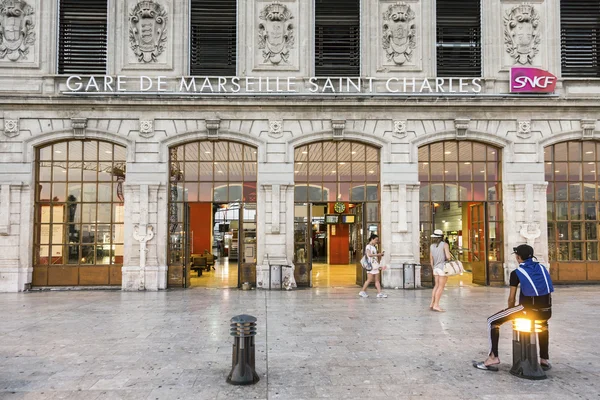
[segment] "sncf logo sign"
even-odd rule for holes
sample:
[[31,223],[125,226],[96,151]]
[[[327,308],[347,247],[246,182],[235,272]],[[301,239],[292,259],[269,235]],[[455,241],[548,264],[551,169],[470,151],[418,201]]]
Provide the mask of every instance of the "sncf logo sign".
[[512,67],[510,73],[510,93],[550,93],[554,92],[556,86],[557,80],[556,76],[542,69],[526,67]]

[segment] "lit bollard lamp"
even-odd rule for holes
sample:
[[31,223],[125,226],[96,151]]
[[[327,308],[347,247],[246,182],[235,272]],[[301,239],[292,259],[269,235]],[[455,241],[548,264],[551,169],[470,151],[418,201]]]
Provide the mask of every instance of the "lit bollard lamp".
[[543,326],[542,321],[526,319],[527,318],[518,318],[513,321],[513,365],[510,371],[511,374],[521,378],[533,380],[540,380],[548,378],[541,368],[538,358],[537,343],[537,334],[548,327]]
[[232,355],[232,369],[227,378],[227,382],[234,385],[248,385],[258,383],[259,377],[255,370],[255,344],[254,337],[256,334],[256,318],[249,315],[238,315],[231,318],[230,335],[234,337],[234,341]]

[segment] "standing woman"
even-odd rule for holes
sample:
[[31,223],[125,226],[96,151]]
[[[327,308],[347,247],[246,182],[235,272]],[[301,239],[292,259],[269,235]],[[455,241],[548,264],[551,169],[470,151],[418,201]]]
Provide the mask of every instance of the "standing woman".
[[439,302],[448,278],[443,272],[445,260],[450,260],[452,257],[449,250],[449,245],[443,241],[443,232],[437,228],[431,236],[432,242],[430,249],[430,262],[433,269],[433,273],[435,281],[430,306],[430,310],[440,312],[444,312],[444,310],[440,308]]
[[376,298],[387,298],[388,296],[381,291],[380,278],[380,261],[385,252],[377,253],[376,245],[378,244],[379,240],[378,235],[372,234],[369,239],[369,242],[365,249],[365,253],[369,260],[372,266],[371,271],[367,271],[367,280],[364,284],[362,289],[358,295],[364,298],[368,297],[366,291],[368,287],[373,280],[375,281],[375,285],[378,293]]

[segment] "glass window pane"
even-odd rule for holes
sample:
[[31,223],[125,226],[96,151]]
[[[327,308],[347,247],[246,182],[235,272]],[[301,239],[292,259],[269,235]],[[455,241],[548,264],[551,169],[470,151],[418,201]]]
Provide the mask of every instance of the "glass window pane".
[[352,143],[352,152],[351,150],[352,157],[352,161],[365,161],[366,153],[366,148],[364,145],[357,143]]
[[585,210],[584,214],[585,216],[585,220],[597,220],[597,216],[596,205],[598,203],[586,203],[584,204]]
[[324,200],[326,201],[333,202],[337,201],[337,189],[338,185],[337,182],[326,182],[323,184],[324,196]]
[[346,202],[350,200],[350,188],[351,184],[348,182],[340,182],[338,186],[338,201],[346,201]]
[[461,182],[459,188],[460,191],[459,196],[459,201],[469,201],[473,200],[473,191],[472,184],[469,182]]
[[308,187],[308,199],[310,202],[321,201],[323,200],[323,191],[321,185],[311,184]]
[[458,168],[457,163],[453,162],[449,163],[448,162],[444,164],[444,171],[445,181],[448,182],[454,182],[458,180]]
[[307,185],[300,185],[296,184],[295,187],[294,198],[296,202],[304,202],[308,201],[308,192]]
[[322,143],[320,142],[318,143],[314,143],[309,145],[308,156],[309,154],[309,160],[312,161],[323,161],[322,150]]
[[419,181],[422,182],[428,181],[430,180],[429,171],[429,163],[425,162],[421,162],[417,165],[419,165]]
[[424,162],[429,161],[429,146],[423,146],[418,149],[418,161],[420,162]]
[[243,200],[243,196],[242,185],[241,183],[230,183],[229,186],[229,201],[238,202]]
[[346,161],[351,161],[351,144],[352,143],[343,141],[338,144],[338,156],[337,160],[339,161],[348,162]]
[[363,181],[363,183],[366,179],[366,164],[364,163],[352,163],[352,180],[356,182]]
[[252,147],[246,146],[244,146],[244,160],[247,161],[257,161],[257,149]]
[[233,143],[229,143],[229,160],[234,161],[242,161],[243,157],[243,145],[241,144],[235,143],[231,142]]
[[57,202],[65,202],[66,200],[66,183],[53,183],[52,186],[52,201]]
[[42,161],[51,161],[52,159],[52,147],[50,144],[49,146],[43,147],[39,149],[39,160]]
[[212,181],[213,179],[213,168],[214,164],[211,162],[201,162],[199,168],[198,177],[200,181]]
[[572,181],[580,181],[583,179],[582,172],[582,165],[579,161],[578,163],[569,163],[569,180]]
[[589,161],[591,162],[585,162],[583,166],[583,180],[585,181],[589,181],[596,182],[597,180],[597,175],[596,164],[597,163]]
[[479,143],[473,143],[473,160],[476,161],[485,161],[487,152],[486,145]]
[[[69,161],[79,161],[83,159],[83,142],[78,140],[74,141],[72,141],[68,142],[68,157]],[[111,149],[112,151],[112,145],[110,145]]]
[[459,160],[463,162],[469,162],[473,161],[472,148],[472,144],[471,142],[461,141],[463,142],[459,142]]
[[485,201],[486,199],[486,184],[483,182],[476,182],[473,184],[474,192],[474,200],[477,201]]
[[295,161],[298,162],[303,162],[305,163],[308,159],[308,147],[306,146],[301,146],[303,147],[296,148],[295,151]]
[[582,204],[580,203],[570,203],[570,219],[573,220],[582,220]]
[[556,200],[560,201],[563,200],[567,200],[568,198],[567,194],[568,190],[567,191],[568,186],[566,182],[556,182],[555,185],[555,192]]
[[582,261],[583,259],[583,243],[579,242],[573,242],[572,245],[572,255],[571,260],[576,261]]
[[[99,142],[99,160],[104,161],[112,161],[113,157],[113,146],[111,143],[103,142]],[[72,160],[70,152],[69,154],[69,158]],[[75,158],[76,160],[80,160],[82,158]]]
[[227,180],[228,178],[229,166],[227,162],[215,162],[214,167],[214,179],[217,180]]
[[66,162],[55,162],[54,164],[53,162],[52,175],[52,180],[55,181],[66,181],[67,175],[67,173]]
[[367,146],[366,149],[366,161],[371,162],[377,162],[379,161],[378,154],[378,149],[371,147]]
[[195,182],[186,182],[184,186],[184,201],[190,202],[194,202],[198,201],[199,194],[199,183]]
[[581,150],[582,146],[581,142],[568,142],[569,161],[573,161],[578,162],[582,161],[582,157]]
[[352,175],[352,163],[348,162],[339,162],[337,166],[337,175],[339,180],[342,181],[348,181],[353,180]]
[[51,198],[51,183],[39,183],[38,186],[38,197],[39,195],[38,200],[43,201],[49,201]]
[[598,250],[599,246],[599,242],[589,242],[587,243],[586,244],[586,260],[593,261],[597,261],[599,260],[598,255],[599,251]]
[[496,148],[490,147],[488,145],[487,150],[487,161],[498,161],[499,159],[498,150],[494,149]]
[[230,162],[229,165],[229,181],[242,181],[243,179],[243,163],[239,162]]
[[225,182],[215,182],[214,186],[213,197],[213,201],[218,202],[228,202],[228,184]]
[[367,172],[366,176],[367,180],[367,182],[378,182],[380,177],[379,164],[377,163],[367,163],[366,166]]
[[298,182],[303,182],[307,181],[308,176],[307,172],[308,166],[306,163],[296,163],[295,166],[295,181]]
[[[244,178],[243,176],[244,181],[256,181],[257,179],[257,163],[253,162],[246,162],[243,164],[244,172]],[[306,179],[306,167],[304,167],[304,179]],[[299,167],[303,167],[301,166],[296,166]]]
[[486,180],[486,163],[473,163],[473,180],[476,181],[482,181]]
[[582,157],[583,161],[593,161],[597,160],[596,155],[595,147],[595,143],[592,141],[585,141],[582,143],[583,147],[583,152]]
[[66,161],[67,159],[67,142],[60,142],[62,143],[57,143],[53,145],[53,157],[54,161]]
[[458,159],[458,146],[457,142],[447,141],[448,142],[444,142],[444,157],[445,161],[457,161]]
[[444,201],[445,192],[444,187],[444,185],[440,183],[433,183],[435,184],[431,184],[431,201],[440,202]]
[[439,143],[434,143],[430,145],[430,161],[443,161],[444,157],[444,155],[443,142],[437,142]]
[[575,223],[571,223],[571,239],[574,240],[581,240],[583,239],[582,234],[582,223],[578,222],[573,222]]
[[199,185],[199,201],[206,202],[214,201],[213,200],[213,186],[212,182],[201,182]]
[[458,166],[459,168],[459,180],[462,181],[471,181],[472,179],[472,166],[471,162],[460,162]]
[[370,203],[366,203],[366,213],[365,217],[367,222],[377,222],[380,220],[379,217],[379,207],[378,203],[372,203],[368,202]]
[[338,181],[337,176],[337,167],[338,167],[336,163],[324,163],[323,166],[323,181],[332,182]]
[[224,142],[218,141],[214,143],[214,160],[221,161],[226,161],[228,158],[228,142]]
[[200,142],[199,147],[199,159],[202,161],[210,161],[214,160],[213,147],[213,143],[211,142],[203,141],[205,142]]
[[579,183],[572,183],[570,184],[569,185],[569,200],[573,200],[578,201],[582,199],[581,192],[581,184]]
[[558,240],[560,241],[564,241],[569,240],[569,236],[568,223],[566,222],[558,222],[556,226],[557,226]]
[[589,222],[585,224],[585,239],[588,240],[597,240],[598,238],[598,224],[596,223],[591,223]]
[[312,182],[317,182],[322,181],[323,177],[323,173],[322,164],[320,163],[310,163],[309,166],[309,181]]
[[49,162],[42,162],[44,163],[40,163],[39,169],[38,180],[39,181],[51,181],[52,179],[52,164]]
[[559,143],[554,146],[554,161],[567,161],[567,153],[568,155],[567,147],[567,143]]
[[323,149],[323,159],[319,161],[333,161],[337,160],[337,142],[324,142],[322,143]]
[[568,218],[568,212],[569,208],[568,207],[568,203],[558,202],[560,203],[556,203],[556,219],[559,220],[567,220]]
[[97,206],[94,202],[94,204],[83,204],[82,207],[82,223],[86,224],[90,224],[95,223],[96,219],[96,214]]
[[83,144],[83,157],[85,161],[97,161],[98,159],[98,142],[96,141],[85,141]]
[[430,199],[429,194],[429,184],[425,183],[421,183],[420,187],[420,191],[419,196],[420,201],[427,201],[427,203]]
[[353,185],[351,189],[351,194],[350,201],[363,202],[365,201],[365,195],[366,197],[365,189],[365,185],[359,185],[353,184]]
[[97,191],[98,190],[97,194],[99,203],[100,202],[111,202],[112,200],[112,192],[111,194],[113,184],[111,183],[100,183],[99,182]]
[[431,181],[435,181],[439,182],[443,181],[444,177],[444,167],[443,163],[434,162],[430,164],[431,170]]
[[194,182],[199,180],[199,167],[197,163],[195,162],[185,162],[184,165],[184,170],[183,179],[186,181],[190,182]]
[[100,223],[110,223],[111,221],[111,215],[112,205],[107,203],[97,204],[97,222]]

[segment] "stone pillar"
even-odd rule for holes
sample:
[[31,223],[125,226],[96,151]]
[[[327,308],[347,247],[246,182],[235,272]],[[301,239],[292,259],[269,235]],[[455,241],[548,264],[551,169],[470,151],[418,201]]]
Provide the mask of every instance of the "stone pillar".
[[505,246],[505,283],[508,284],[509,275],[518,265],[512,254],[512,248],[522,244],[528,244],[534,248],[534,253],[539,261],[549,267],[545,262],[548,258],[547,210],[547,182],[529,183],[507,184],[504,189],[504,228],[506,241]]
[[[389,288],[403,287],[404,279],[402,272],[402,263],[419,263],[419,241],[418,237],[419,211],[419,185],[402,183],[383,184],[381,206],[382,246],[386,253],[383,262],[389,267],[383,273],[382,279],[384,287]],[[420,268],[417,267],[415,283],[417,288],[421,286],[420,275]]]
[[[126,183],[125,188],[125,257],[123,269],[122,287],[123,291],[133,291],[146,290],[155,291],[161,289],[166,289],[166,278],[167,270],[166,263],[160,263],[158,259],[163,257],[164,247],[157,244],[166,241],[167,219],[165,214],[166,206],[162,204],[161,213],[158,212],[160,202],[165,203],[165,186],[158,183]],[[159,199],[159,192],[162,192],[162,199]]]
[[31,251],[32,243],[31,236],[31,218],[33,212],[30,187],[22,183],[12,182],[8,183],[0,183],[0,292],[16,292],[23,291],[29,287],[32,278]]

